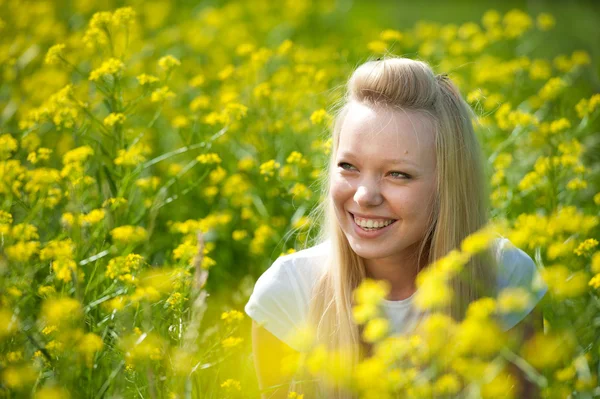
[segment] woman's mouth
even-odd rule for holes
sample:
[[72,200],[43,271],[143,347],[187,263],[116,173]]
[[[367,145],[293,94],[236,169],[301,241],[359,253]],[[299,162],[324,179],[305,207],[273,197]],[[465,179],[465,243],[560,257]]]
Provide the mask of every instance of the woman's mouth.
[[385,231],[389,230],[392,225],[398,220],[396,219],[386,219],[388,220],[376,219],[378,220],[372,219],[360,218],[349,212],[354,226],[356,231],[362,236],[369,237],[373,237],[377,236]]

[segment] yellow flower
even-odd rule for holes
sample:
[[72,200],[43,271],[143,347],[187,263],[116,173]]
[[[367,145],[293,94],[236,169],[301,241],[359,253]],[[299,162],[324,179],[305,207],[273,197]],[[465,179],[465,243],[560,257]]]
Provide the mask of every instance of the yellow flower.
[[555,77],[548,80],[546,84],[540,89],[539,94],[540,98],[547,101],[555,99],[560,93],[567,85],[565,81],[559,77]]
[[196,157],[196,159],[199,163],[204,164],[220,164],[222,161],[218,154],[214,153],[209,153],[205,154],[202,154]]
[[243,343],[243,338],[239,337],[229,337],[222,340],[221,343],[224,348],[230,348],[238,346],[242,341]]
[[567,331],[553,331],[548,333],[538,332],[532,338],[525,342],[521,350],[523,356],[525,360],[538,370],[551,369],[555,369],[559,367],[564,366],[565,362],[572,358],[573,352],[576,346],[576,342],[573,337],[571,332]]
[[588,285],[596,289],[599,289],[600,287],[600,273],[598,273],[589,281]]
[[222,383],[221,384],[220,386],[225,389],[228,390],[232,390],[239,391],[241,390],[241,386],[239,381],[232,379],[228,379]]
[[205,76],[201,74],[194,76],[190,81],[190,86],[194,88],[202,86],[205,82]]
[[492,241],[497,235],[492,229],[488,227],[471,234],[464,239],[461,243],[461,251],[471,254],[475,254],[483,251],[488,248]]
[[562,300],[568,298],[574,298],[586,293],[589,281],[589,277],[585,271],[577,271],[573,273],[566,267],[563,265],[551,265],[541,270],[541,275],[548,286],[550,293],[558,300]]
[[265,176],[265,181],[267,181],[269,177],[275,176],[274,175],[274,171],[279,168],[281,167],[280,163],[279,163],[274,160],[270,160],[260,165],[260,174],[264,176]]
[[114,58],[110,58],[110,59],[106,61],[98,68],[94,70],[90,73],[89,80],[96,81],[106,76],[111,75],[116,75],[123,71],[125,67],[124,63],[118,59]]
[[141,335],[134,333],[121,339],[120,344],[121,348],[125,351],[125,357],[127,364],[134,366],[153,361],[162,360],[166,346],[166,344],[162,338],[157,334],[153,332],[149,332]]
[[111,279],[118,278],[123,281],[124,280],[129,280],[129,278],[123,278],[123,276],[128,275],[130,276],[132,273],[140,269],[144,262],[144,258],[140,255],[132,253],[125,256],[121,256],[111,259],[108,264],[105,273],[106,277]]
[[10,158],[11,154],[17,150],[18,144],[17,140],[13,138],[10,134],[4,134],[0,136],[0,160],[6,159]]
[[228,324],[236,323],[242,320],[243,320],[244,316],[243,313],[235,310],[232,310],[228,312],[223,312],[221,315],[221,320],[223,320]]
[[1,308],[0,306],[0,340],[8,336],[17,331],[19,324],[18,320],[14,314],[9,309]]
[[158,62],[159,67],[165,71],[169,71],[173,69],[173,68],[181,65],[181,62],[176,58],[171,55],[166,55],[168,56],[161,57]]
[[539,59],[533,61],[530,66],[529,75],[531,79],[540,80],[550,79],[551,73],[551,67],[550,63],[546,60]]
[[206,95],[202,95],[195,97],[191,102],[189,107],[192,112],[195,112],[202,109],[206,109],[209,108],[210,104],[210,97]]
[[59,63],[64,56],[63,51],[67,45],[63,44],[56,44],[49,49],[45,57],[45,63],[49,65],[53,65]]
[[591,238],[589,238],[582,242],[573,252],[577,255],[582,256],[589,252],[598,245],[598,240]]
[[158,82],[159,80],[158,78],[152,75],[145,74],[141,74],[136,77],[137,80],[139,84],[143,86],[152,84]]
[[132,7],[123,7],[115,10],[112,16],[112,21],[113,25],[118,26],[127,26],[133,24],[134,20],[135,20],[136,14]]
[[488,319],[496,312],[497,304],[495,299],[487,297],[484,297],[470,303],[467,309],[467,314],[466,312],[467,319],[474,320],[484,320]]
[[12,366],[5,368],[2,372],[2,380],[4,385],[10,389],[20,389],[24,387],[29,386],[38,378],[38,374],[31,365],[27,364],[17,366]]
[[120,113],[111,113],[103,120],[103,124],[108,127],[112,127],[117,124],[121,125],[125,122],[126,118],[124,114]]
[[497,373],[491,381],[484,383],[481,387],[481,399],[495,399],[497,398],[510,399],[516,398],[516,395],[519,390],[519,381],[511,374],[504,371]]
[[367,44],[367,48],[372,52],[378,54],[383,53],[387,50],[388,44],[384,41],[379,40],[375,40],[373,41],[372,41]]
[[549,30],[553,28],[555,24],[555,19],[551,14],[547,13],[541,13],[537,16],[536,20],[538,29],[545,31]]
[[516,312],[521,312],[527,309],[531,302],[531,295],[528,291],[521,287],[510,287],[502,290],[499,296],[498,301],[498,310],[505,313]]
[[184,300],[185,299],[181,293],[177,292],[176,292],[172,294],[167,299],[167,303],[173,308],[174,308],[182,304]]
[[154,102],[162,102],[168,99],[174,98],[175,97],[175,93],[170,90],[168,86],[164,86],[160,88],[153,91],[151,95],[151,101]]
[[21,241],[13,245],[5,247],[5,253],[9,259],[18,262],[26,262],[30,260],[33,256],[39,252],[40,243],[36,241],[23,242]]
[[380,302],[383,299],[387,296],[391,288],[389,283],[385,280],[373,280],[366,277],[354,291],[353,295],[357,303],[362,305],[367,304],[377,306]]
[[83,222],[86,224],[93,225],[99,223],[100,221],[104,220],[105,216],[105,211],[102,209],[94,209],[87,214],[83,216]]
[[433,391],[435,395],[455,395],[461,390],[462,386],[459,378],[454,374],[445,374],[439,377],[438,377],[433,386]]
[[505,33],[508,38],[515,38],[520,36],[532,26],[532,21],[530,16],[524,12],[520,10],[516,9],[512,9],[504,15],[503,19],[503,23],[505,27]]
[[84,357],[86,364],[90,367],[92,366],[93,356],[103,348],[103,341],[101,337],[93,333],[86,333],[81,339],[78,344],[77,349]]
[[44,387],[38,390],[35,395],[34,399],[70,399],[70,394],[66,389],[56,386],[52,387],[48,386],[49,387]]
[[416,307],[422,310],[432,309],[444,306],[448,304],[451,298],[451,292],[446,278],[439,273],[432,269],[421,272],[417,277],[417,284],[419,288],[414,297],[414,303]]
[[135,166],[141,163],[146,161],[146,156],[151,153],[151,148],[147,145],[143,143],[139,142],[132,145],[127,149],[118,150],[117,159],[116,157],[114,161],[115,165],[130,166]]
[[84,146],[78,147],[74,149],[69,151],[63,155],[63,164],[78,163],[86,162],[94,153],[93,149],[90,146],[86,145]]
[[68,282],[72,281],[73,273],[77,273],[77,266],[76,262],[71,259],[62,258],[52,261],[52,269],[58,279],[63,281]]
[[324,109],[320,109],[313,112],[310,117],[311,122],[315,125],[323,124],[325,125],[329,124],[332,120],[332,116],[328,114],[326,110]]
[[136,226],[126,225],[115,228],[110,232],[112,239],[116,242],[127,244],[139,243],[145,241],[147,238],[147,232],[142,226]]
[[593,253],[591,260],[591,269],[593,273],[600,273],[600,251]]
[[367,322],[367,323],[363,332],[363,337],[366,342],[372,343],[380,340],[388,333],[389,329],[389,320],[382,318],[376,318]]
[[247,237],[248,236],[248,232],[245,230],[234,230],[232,233],[232,238],[236,241],[240,241]]
[[41,314],[41,319],[45,326],[53,325],[56,326],[60,326],[71,323],[78,320],[83,316],[83,310],[80,302],[75,299],[67,297],[60,297],[56,298],[48,298],[42,303]]

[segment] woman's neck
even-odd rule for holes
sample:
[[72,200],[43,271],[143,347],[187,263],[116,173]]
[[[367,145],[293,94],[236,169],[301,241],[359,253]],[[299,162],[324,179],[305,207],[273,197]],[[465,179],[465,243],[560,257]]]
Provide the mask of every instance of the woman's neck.
[[389,282],[391,287],[390,292],[386,299],[391,300],[402,300],[411,296],[416,290],[416,278],[418,271],[425,267],[426,263],[423,259],[427,259],[427,256],[421,256],[422,261],[419,268],[416,254],[400,258],[365,259],[366,277],[376,280],[385,280]]

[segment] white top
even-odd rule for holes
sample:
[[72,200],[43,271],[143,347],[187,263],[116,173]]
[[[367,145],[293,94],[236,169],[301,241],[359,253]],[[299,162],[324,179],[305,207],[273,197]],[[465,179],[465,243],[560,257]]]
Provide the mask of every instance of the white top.
[[[245,308],[246,314],[279,339],[297,351],[305,350],[297,345],[291,337],[299,331],[307,320],[312,289],[320,274],[320,269],[325,263],[330,242],[326,242],[294,253],[279,257],[259,278]],[[499,322],[505,331],[513,327],[531,311],[544,295],[548,288],[541,278],[532,259],[522,250],[513,246],[507,238],[499,238],[497,244],[498,274],[497,279],[498,291],[508,287],[522,287],[528,290],[534,298],[525,311],[501,315]],[[427,312],[421,312],[412,305],[414,293],[410,298],[394,301],[383,299],[383,308],[390,322],[391,334],[403,334],[411,332]]]

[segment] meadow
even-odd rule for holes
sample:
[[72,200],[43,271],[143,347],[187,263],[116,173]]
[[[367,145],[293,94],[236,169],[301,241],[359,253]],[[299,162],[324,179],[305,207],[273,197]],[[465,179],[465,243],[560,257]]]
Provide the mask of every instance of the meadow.
[[[519,398],[519,382],[506,369],[512,361],[538,386],[543,398],[591,398],[600,396],[600,213],[599,56],[586,47],[570,47],[560,36],[566,22],[550,12],[529,13],[522,8],[491,9],[460,23],[432,21],[413,12],[400,27],[373,17],[348,21],[347,3],[330,0],[181,2],[159,1],[32,1],[0,0],[0,398],[254,398],[259,396],[251,351],[250,320],[242,311],[258,276],[279,256],[310,246],[314,224],[310,211],[323,199],[318,184],[330,151],[329,129],[347,77],[357,65],[371,58],[399,55],[425,60],[455,81],[478,117],[473,119],[487,162],[494,227],[533,258],[550,291],[543,299],[544,329],[523,343],[502,335],[491,316],[520,310],[531,300],[526,291],[512,290],[474,304],[465,322],[457,323],[440,315],[424,326],[422,337],[392,337],[375,311],[356,314],[376,352],[360,366],[350,384],[363,398],[425,397]],[[477,233],[440,265],[442,273],[423,277],[421,305],[432,309],[444,302],[442,285],[466,260],[489,244],[490,229]],[[319,346],[302,358],[308,370],[338,376],[337,370],[327,370],[329,355]],[[366,283],[356,295],[363,309],[375,309],[386,287]],[[442,330],[461,344],[451,348],[439,339]]]

